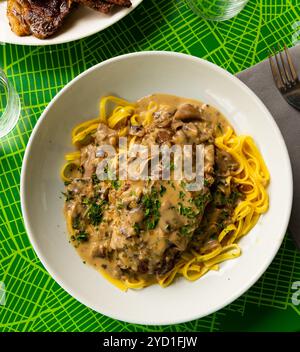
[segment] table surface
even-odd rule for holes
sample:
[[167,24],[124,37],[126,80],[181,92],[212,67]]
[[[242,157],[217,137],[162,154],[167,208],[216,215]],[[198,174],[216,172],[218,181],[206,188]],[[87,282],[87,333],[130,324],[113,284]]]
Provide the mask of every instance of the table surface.
[[234,331],[300,331],[300,305],[293,305],[292,296],[297,294],[291,285],[300,279],[300,252],[296,250],[288,233],[279,252],[270,267],[262,277],[248,292],[224,309],[204,318],[183,324],[160,327],[139,326],[114,320],[93,311],[78,302],[63,290],[49,275],[43,267],[31,246],[24,228],[20,206],[19,188],[21,163],[28,139],[36,122],[48,103],[65,84],[86,69],[106,59],[129,52],[148,50],[163,50],[183,52],[209,60],[233,73],[239,72],[266,58],[272,45],[287,43],[290,47],[296,31],[294,24],[300,20],[300,0],[250,0],[244,11],[231,21],[216,23],[204,21],[190,11],[184,0],[146,0],[123,20],[106,30],[83,40],[51,47],[30,47],[10,45],[0,45],[0,65],[14,84],[22,100],[22,115],[15,130],[0,141],[0,280],[6,285],[6,306],[0,306],[0,331]]

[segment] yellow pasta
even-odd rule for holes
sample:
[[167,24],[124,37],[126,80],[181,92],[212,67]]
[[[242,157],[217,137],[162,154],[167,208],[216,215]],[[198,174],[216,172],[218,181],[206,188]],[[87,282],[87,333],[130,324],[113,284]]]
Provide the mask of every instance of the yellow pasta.
[[79,162],[69,161],[62,167],[60,175],[62,180],[66,182],[71,181],[70,174],[72,169],[74,168],[78,168],[79,166]]
[[[193,281],[198,279],[210,270],[214,270],[217,264],[230,259],[236,258],[241,255],[241,250],[236,242],[241,237],[247,234],[256,224],[261,214],[265,213],[268,209],[269,205],[269,200],[266,188],[270,180],[270,175],[263,159],[252,138],[248,136],[239,136],[235,135],[232,129],[228,128],[225,134],[215,139],[215,145],[233,156],[239,163],[239,167],[237,171],[233,172],[233,176],[228,177],[227,182],[233,182],[238,185],[246,188],[241,191],[245,197],[237,206],[234,211],[233,219],[233,223],[222,230],[218,237],[219,247],[210,253],[200,255],[194,252],[192,257],[186,257],[186,262],[182,267],[175,266],[172,271],[159,279],[159,283],[164,287],[172,283],[177,274],[181,274],[188,280]],[[227,245],[222,245],[225,239]]]
[[129,287],[124,283],[120,280],[114,278],[110,275],[108,274],[106,270],[102,269],[99,269],[100,274],[108,281],[118,288],[122,291],[126,291]]
[[[169,286],[179,274],[191,281],[196,280],[211,270],[218,270],[221,262],[241,256],[241,250],[237,243],[240,238],[248,233],[255,225],[259,219],[260,215],[266,212],[269,206],[269,198],[266,188],[270,181],[270,175],[262,157],[252,138],[248,136],[237,136],[229,126],[225,133],[216,137],[214,143],[216,147],[230,154],[238,162],[238,168],[225,179],[229,189],[233,185],[237,186],[244,197],[236,206],[232,218],[232,223],[226,226],[218,235],[216,241],[218,245],[208,252],[204,247],[200,253],[193,251],[184,252],[173,269],[157,278],[158,283],[163,287]],[[86,138],[93,135],[97,130],[100,123],[105,124],[110,128],[118,131],[118,137],[127,136],[131,126],[145,126],[151,124],[154,112],[158,111],[159,107],[156,103],[152,102],[148,105],[147,111],[142,114],[137,113],[135,104],[113,96],[108,96],[101,99],[100,104],[100,113],[99,117],[80,124],[72,130],[72,144],[79,146],[84,145]],[[121,290],[142,288],[147,286],[151,283],[141,279],[133,281],[121,281],[112,277],[104,270],[100,270],[102,275]],[[66,163],[61,170],[61,178],[65,181],[70,181],[70,169],[80,166],[80,151],[65,154]],[[108,117],[107,113],[107,103],[112,103],[116,105]],[[130,136],[128,149],[133,145],[137,138],[136,136]],[[70,217],[67,221],[69,232],[73,231]],[[119,154],[127,150],[119,150]]]

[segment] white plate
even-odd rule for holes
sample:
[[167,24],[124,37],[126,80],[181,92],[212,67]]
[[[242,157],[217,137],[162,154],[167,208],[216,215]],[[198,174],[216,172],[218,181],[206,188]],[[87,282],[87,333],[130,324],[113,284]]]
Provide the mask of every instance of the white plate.
[[128,9],[119,9],[110,14],[106,15],[82,6],[74,11],[67,18],[59,31],[53,36],[51,38],[42,40],[31,36],[20,37],[11,31],[6,13],[6,9],[7,5],[5,0],[0,2],[0,42],[24,45],[48,45],[64,43],[84,38],[101,31],[115,23],[124,17],[140,4],[144,0],[132,0],[132,7]]
[[[39,120],[32,134],[25,153],[21,178],[21,202],[26,228],[32,244],[45,267],[56,281],[75,298],[91,308],[108,316],[128,322],[146,324],[170,324],[184,322],[205,316],[227,305],[244,293],[265,271],[275,256],[282,242],[287,226],[290,214],[292,199],[292,179],[290,162],[286,147],[280,132],[269,112],[258,98],[239,80],[224,70],[206,61],[182,54],[166,52],[143,52],[118,57],[104,62],[83,73],[66,86],[51,102]],[[188,282],[182,278],[166,289],[155,285],[140,291],[121,292],[88,266],[83,264],[75,251],[67,241],[66,228],[62,210],[63,202],[60,196],[63,186],[59,176],[60,169],[64,162],[64,154],[72,150],[70,130],[77,124],[98,115],[99,98],[111,92],[131,101],[154,92],[163,92],[198,99],[213,105],[220,109],[234,126],[237,132],[253,136],[261,151],[271,174],[270,197],[270,208],[250,233],[240,241],[243,253],[240,258],[223,263],[219,272],[211,272],[195,282]]]

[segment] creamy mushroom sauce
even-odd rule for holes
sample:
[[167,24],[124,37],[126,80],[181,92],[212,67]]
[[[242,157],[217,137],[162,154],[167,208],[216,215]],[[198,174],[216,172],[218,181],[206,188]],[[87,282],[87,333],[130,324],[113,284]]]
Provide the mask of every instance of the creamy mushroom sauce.
[[214,238],[230,222],[233,210],[241,197],[239,192],[226,184],[226,177],[239,166],[231,156],[215,147],[214,142],[216,136],[224,133],[229,123],[221,113],[213,107],[198,101],[164,94],[155,94],[138,100],[136,111],[143,116],[150,102],[155,102],[160,107],[153,115],[153,122],[147,127],[130,127],[129,135],[136,135],[135,143],[151,146],[153,144],[205,144],[205,177],[204,188],[197,192],[186,192],[183,181],[99,181],[95,176],[96,165],[103,159],[95,157],[97,148],[103,144],[117,145],[118,133],[100,122],[97,132],[89,140],[89,144],[81,147],[81,163],[79,168],[73,171],[73,180],[66,187],[65,215],[72,219],[73,234],[70,239],[84,262],[96,268],[105,269],[112,277],[123,280],[143,278],[152,282],[157,278],[171,270],[184,252],[191,249],[200,250],[204,246],[208,251],[214,248]]

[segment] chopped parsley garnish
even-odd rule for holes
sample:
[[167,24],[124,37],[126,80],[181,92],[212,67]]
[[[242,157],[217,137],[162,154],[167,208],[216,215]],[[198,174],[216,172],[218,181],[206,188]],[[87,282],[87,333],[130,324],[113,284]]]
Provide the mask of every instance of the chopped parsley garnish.
[[175,166],[174,161],[171,161],[170,164],[170,170],[173,171],[175,170]]
[[214,203],[219,206],[234,205],[235,205],[237,201],[241,198],[242,198],[242,194],[240,192],[236,191],[232,191],[229,196],[226,197],[225,194],[220,191],[216,191],[214,199]]
[[67,190],[66,192],[62,192],[62,193],[65,197],[65,200],[66,202],[74,199],[74,195],[73,191]]
[[81,203],[85,205],[88,205],[90,201],[88,197],[84,196],[85,197],[82,197]]
[[183,200],[185,196],[185,193],[182,191],[180,191],[179,194],[179,198]]
[[232,191],[229,197],[228,202],[231,204],[235,204],[241,197],[242,199],[242,194],[240,192],[236,191]]
[[104,168],[103,170],[106,176],[106,179],[109,180],[113,180],[115,176],[115,174],[113,170],[111,169],[109,164],[107,164]]
[[67,186],[72,183],[70,182],[72,181],[64,181],[64,185]]
[[121,202],[117,202],[116,207],[118,208],[116,209],[120,209],[119,210],[124,208],[125,206],[126,205]]
[[79,242],[84,242],[88,241],[89,237],[88,233],[87,233],[84,231],[78,231],[75,235],[75,239]]
[[160,214],[159,209],[161,205],[159,198],[160,193],[156,190],[152,190],[152,192],[143,196],[141,201],[143,206],[144,206],[144,213],[145,217],[144,217],[147,230],[149,230],[154,229],[157,225],[159,221],[160,217]]
[[80,227],[80,221],[81,223],[80,215],[77,215],[77,216],[73,218],[72,223],[72,225],[73,229],[79,229]]
[[205,194],[202,194],[198,196],[197,196],[192,200],[195,205],[201,214],[202,213],[203,213],[205,208],[207,204],[211,199],[211,194],[209,193]]
[[87,215],[90,223],[95,226],[100,224],[102,220],[104,210],[104,206],[105,206],[107,202],[101,199],[99,203],[93,202],[94,203],[90,203]]
[[220,222],[216,223],[216,225],[219,231],[221,231],[225,228],[225,224],[223,222]]
[[121,185],[121,181],[119,180],[111,180],[111,186],[116,190],[118,190],[119,189]]
[[93,173],[91,177],[91,178],[93,185],[97,184],[101,181],[97,178],[99,177],[95,174],[97,173]]
[[192,218],[195,217],[196,214],[195,213],[193,210],[193,208],[184,206],[182,203],[179,203],[179,213],[184,216],[188,218]]
[[192,234],[192,230],[190,225],[184,225],[186,226],[182,226],[179,231],[181,235],[186,236],[190,236]]
[[226,204],[228,200],[229,199],[225,197],[224,193],[223,193],[219,191],[218,190],[215,194],[214,200],[215,204],[219,206],[222,206],[226,205]]
[[223,209],[221,212],[220,216],[221,220],[226,220],[229,216],[230,214],[228,210],[227,209]]
[[162,184],[160,187],[160,195],[161,197],[165,194],[166,190],[166,186],[165,188]]
[[101,199],[100,200],[95,197],[89,198],[85,196],[85,197],[82,198],[81,203],[86,206],[87,210],[85,215],[91,224],[95,226],[100,224],[102,220],[103,216],[104,208],[108,201]]
[[136,223],[133,225],[133,228],[135,232],[136,235],[140,234],[141,230],[140,224]]
[[209,183],[207,179],[204,179],[204,186],[207,187],[209,186]]

